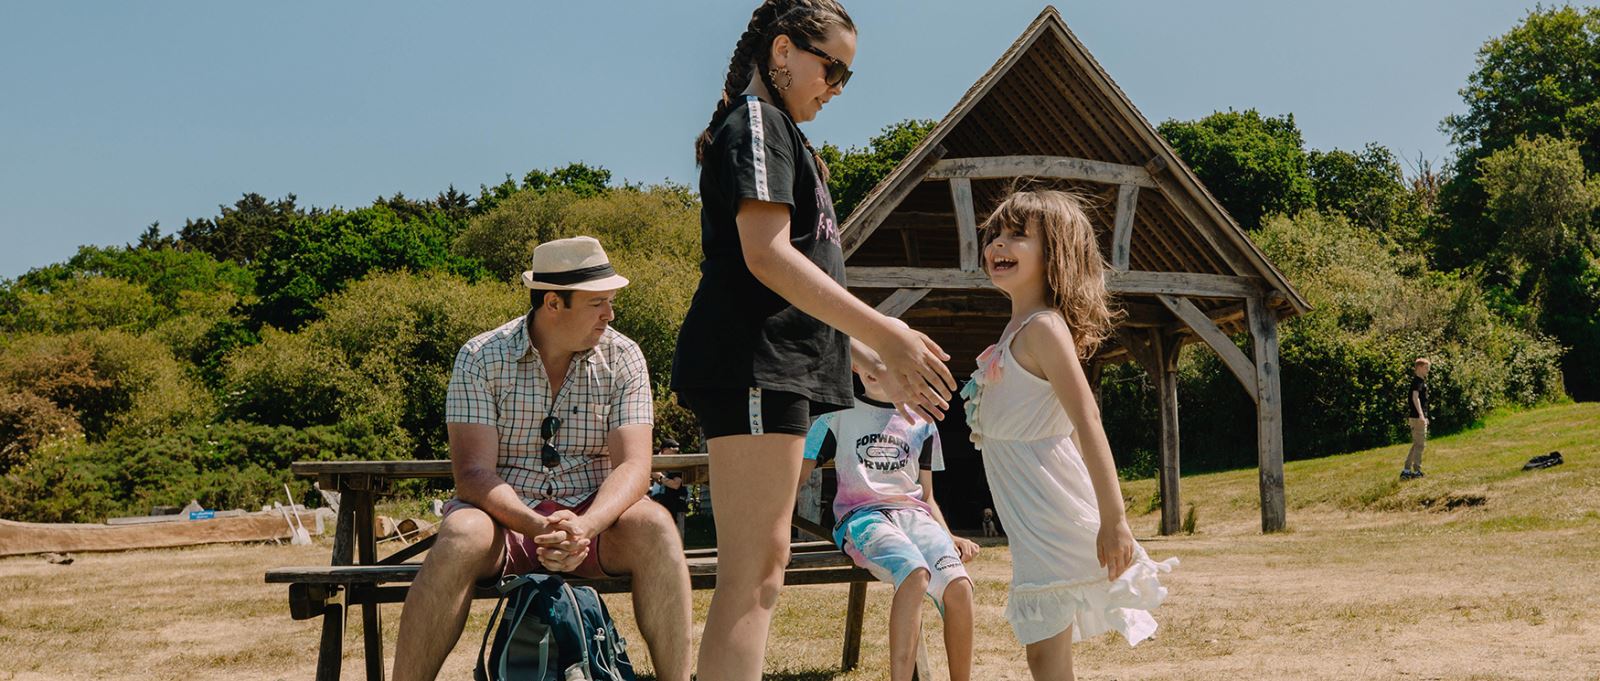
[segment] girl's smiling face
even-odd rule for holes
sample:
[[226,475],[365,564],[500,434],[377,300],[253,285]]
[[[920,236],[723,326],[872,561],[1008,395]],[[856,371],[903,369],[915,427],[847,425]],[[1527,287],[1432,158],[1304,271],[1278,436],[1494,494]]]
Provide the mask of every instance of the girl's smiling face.
[[1020,292],[1034,291],[1043,286],[1045,277],[1043,262],[1044,245],[1035,225],[1030,221],[1022,225],[996,226],[989,235],[983,251],[984,268],[994,284],[1003,291],[1014,297]]

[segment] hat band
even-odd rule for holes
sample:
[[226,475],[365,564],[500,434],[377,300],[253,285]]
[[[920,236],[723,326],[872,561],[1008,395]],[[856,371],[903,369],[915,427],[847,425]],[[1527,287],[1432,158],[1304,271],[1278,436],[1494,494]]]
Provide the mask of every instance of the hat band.
[[543,273],[534,271],[531,276],[532,281],[556,285],[570,285],[611,276],[616,273],[610,263],[600,265],[558,272]]

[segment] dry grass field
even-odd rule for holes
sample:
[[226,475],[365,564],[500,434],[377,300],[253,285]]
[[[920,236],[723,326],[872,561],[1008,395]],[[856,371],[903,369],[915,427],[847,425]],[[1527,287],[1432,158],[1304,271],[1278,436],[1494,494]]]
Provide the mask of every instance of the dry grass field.
[[[1156,559],[1178,556],[1183,563],[1168,580],[1171,596],[1157,616],[1162,628],[1154,639],[1134,649],[1112,636],[1077,645],[1078,672],[1085,679],[1600,679],[1600,404],[1564,405],[1492,418],[1483,428],[1432,442],[1425,464],[1428,478],[1402,484],[1394,478],[1405,450],[1398,446],[1286,465],[1290,531],[1260,536],[1254,470],[1184,477],[1184,502],[1195,504],[1196,534],[1156,538],[1151,480],[1124,484],[1135,531]],[[319,623],[290,621],[283,586],[263,584],[262,571],[274,566],[322,563],[329,553],[326,543],[307,547],[248,545],[82,555],[70,566],[53,565],[33,556],[0,561],[0,679],[311,679]],[[845,586],[792,587],[785,593],[770,645],[769,678],[848,681],[886,678],[887,587],[871,587],[862,668],[838,674]],[[1002,616],[1008,577],[1007,550],[989,545],[972,566],[979,603],[978,679],[1027,679],[1026,666]],[[490,603],[478,602],[468,629],[446,667],[445,678],[467,679]],[[641,669],[649,669],[624,596],[611,601]],[[1567,465],[1528,473],[1518,470],[1525,459],[1555,449],[1564,452]],[[356,623],[347,634],[346,678],[362,678]],[[937,665],[942,655],[937,619],[928,608],[925,635]],[[390,652],[400,606],[384,606]],[[710,592],[696,592],[696,621],[702,623]]]

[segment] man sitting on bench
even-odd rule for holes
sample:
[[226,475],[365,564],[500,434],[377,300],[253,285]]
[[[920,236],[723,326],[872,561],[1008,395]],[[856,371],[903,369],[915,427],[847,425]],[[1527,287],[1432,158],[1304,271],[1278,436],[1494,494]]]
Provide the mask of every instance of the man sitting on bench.
[[457,497],[447,504],[438,537],[407,594],[400,625],[393,677],[398,681],[435,678],[463,630],[476,582],[541,570],[593,578],[631,574],[635,615],[658,677],[664,681],[688,681],[690,662],[690,583],[680,538],[666,509],[644,497],[651,466],[653,407],[646,362],[637,344],[609,327],[615,292],[629,282],[614,273],[597,239],[580,237],[539,244],[522,282],[532,290],[530,313],[469,340],[457,354],[447,393],[446,418]]

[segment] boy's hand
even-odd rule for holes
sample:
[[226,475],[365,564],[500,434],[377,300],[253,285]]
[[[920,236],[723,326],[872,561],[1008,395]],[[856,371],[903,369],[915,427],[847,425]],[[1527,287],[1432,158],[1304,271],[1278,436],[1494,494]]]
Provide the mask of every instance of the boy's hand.
[[1108,581],[1113,581],[1131,566],[1133,562],[1135,542],[1125,519],[1115,523],[1102,525],[1097,536],[1097,559],[1100,564],[1108,569]]
[[976,543],[963,537],[953,537],[952,538],[960,560],[964,563],[969,562],[976,557],[980,549]]

